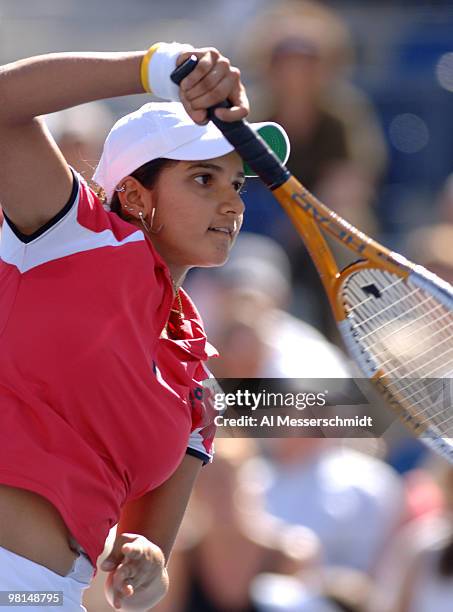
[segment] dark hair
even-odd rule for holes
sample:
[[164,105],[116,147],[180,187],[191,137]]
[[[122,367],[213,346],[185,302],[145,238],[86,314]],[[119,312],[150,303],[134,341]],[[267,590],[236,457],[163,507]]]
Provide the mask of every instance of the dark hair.
[[[169,167],[179,162],[165,158],[157,158],[144,164],[129,174],[136,179],[145,187],[149,189],[154,188],[161,173],[166,167]],[[110,205],[110,209],[122,218],[124,218],[118,194],[115,190]]]

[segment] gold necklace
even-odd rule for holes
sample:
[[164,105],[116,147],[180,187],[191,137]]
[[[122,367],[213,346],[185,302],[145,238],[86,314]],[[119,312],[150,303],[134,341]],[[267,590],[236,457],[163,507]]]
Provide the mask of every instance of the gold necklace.
[[177,299],[178,305],[178,309],[171,308],[171,312],[177,313],[181,319],[183,314],[183,309],[181,297],[179,291],[179,289],[173,279],[171,279],[174,291],[175,297]]

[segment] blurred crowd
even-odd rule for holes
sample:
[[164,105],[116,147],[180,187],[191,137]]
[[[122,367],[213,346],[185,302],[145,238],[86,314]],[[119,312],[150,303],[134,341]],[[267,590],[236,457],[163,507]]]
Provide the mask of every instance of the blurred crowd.
[[[453,607],[453,471],[395,424],[380,439],[272,438],[219,438],[214,463],[204,468],[170,561],[170,595],[155,609],[159,612],[447,612]],[[234,54],[249,84],[253,120],[275,120],[284,126],[291,140],[290,170],[325,203],[358,227],[453,283],[453,149],[443,146],[434,172],[432,142],[437,143],[438,113],[448,122],[453,82],[453,51],[445,41],[453,31],[452,15],[446,25],[445,5],[425,7],[425,21],[407,22],[389,51],[401,77],[380,76],[363,31],[356,30],[366,6],[343,12],[340,5],[306,0],[276,0],[243,7],[244,20],[234,41]],[[341,348],[319,280],[300,239],[275,201],[257,180],[248,180],[245,193],[246,213],[243,233],[228,264],[221,269],[197,271],[188,277],[187,287],[205,320],[208,336],[222,356],[209,365],[218,378],[307,378],[346,379],[357,374]],[[69,163],[89,179],[99,157],[104,138],[119,113],[115,103],[97,102],[48,117],[48,125]],[[161,9],[162,29],[172,38],[198,43],[191,35],[191,15],[184,14],[185,23]],[[101,572],[84,598],[88,612],[107,612]],[[337,251],[336,259],[346,265],[345,253]],[[424,31],[425,48],[415,40]],[[368,25],[370,38],[376,34],[372,24]],[[130,3],[130,14],[140,2]],[[127,30],[127,13],[121,26]],[[149,39],[134,44],[145,47]]]

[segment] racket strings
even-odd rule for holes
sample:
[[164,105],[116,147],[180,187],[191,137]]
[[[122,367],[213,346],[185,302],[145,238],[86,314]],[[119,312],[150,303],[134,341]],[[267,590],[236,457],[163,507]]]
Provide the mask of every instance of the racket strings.
[[[369,296],[364,300],[359,302],[355,305],[351,307],[349,312],[351,312],[351,313],[356,309],[364,305],[373,299],[373,296]],[[388,291],[404,281],[404,279],[398,277],[397,280],[382,289],[383,292]]]
[[[425,388],[426,391],[428,389],[437,383],[438,383],[439,379],[435,378],[428,382],[426,383],[424,388]],[[406,400],[408,400],[415,396],[417,392],[417,391],[412,392],[414,393],[408,394],[406,396]],[[402,390],[404,391],[407,390],[403,388]],[[416,404],[415,402],[414,405]]]
[[[396,302],[392,302],[380,311],[374,313],[366,319],[360,322],[353,326],[354,330],[364,326],[377,317],[381,317],[384,323],[381,327],[371,328],[370,334],[379,331],[383,327],[391,323],[395,319],[388,319],[386,312],[387,310],[396,308],[399,303],[410,298],[412,295],[417,293],[420,290],[417,288],[412,292],[399,298]],[[366,338],[367,334],[362,337]],[[401,317],[404,313],[403,311]]]
[[[421,367],[418,363],[421,358],[423,368],[436,361],[440,361],[452,351],[451,341],[452,335],[450,331],[453,326],[453,318],[451,312],[429,295],[417,304],[404,313],[406,318],[409,312],[414,312],[417,306],[428,304],[433,306],[428,313],[423,307],[421,314],[410,319],[408,323],[396,329],[388,336],[382,338],[381,343],[386,343],[390,335],[398,333],[412,325],[412,331],[405,334],[406,352],[415,356],[404,361],[404,367],[407,371],[410,363],[416,364],[409,375],[419,374]],[[386,375],[396,375],[400,369],[400,365],[387,370],[392,360],[390,359],[381,363],[381,368],[386,370]],[[424,378],[436,375],[438,368],[424,370],[423,374]],[[439,347],[447,343],[451,345],[444,352],[439,351]],[[415,348],[424,349],[420,355],[415,354]],[[416,337],[416,342],[411,344],[407,340]],[[428,354],[433,352],[437,354],[428,360]],[[441,363],[442,367],[449,365],[451,361]],[[418,290],[419,295],[423,294],[422,290]],[[422,320],[424,324],[417,324]]]
[[[400,337],[403,330],[412,327],[412,331],[406,333],[404,339],[406,343],[411,336],[417,335],[418,340],[414,345],[406,347],[406,352],[413,352],[413,348],[422,344],[440,334],[435,343],[431,343],[431,349],[436,350],[443,342],[447,342],[451,337],[448,328],[452,325],[451,313],[441,304],[436,301],[429,295],[425,296],[419,288],[402,295],[401,288],[393,290],[398,294],[396,299],[393,303],[385,304],[383,308],[374,312],[372,316],[366,317],[357,324],[352,325],[353,331],[357,333],[358,328],[363,327],[366,333],[360,335],[361,343],[372,336],[377,334],[377,339],[366,343],[367,349],[372,352],[375,359],[379,361],[381,369],[393,361],[395,357],[394,352],[386,361],[381,358],[388,353],[388,340],[397,333]],[[380,281],[371,269],[367,280]],[[384,328],[391,326],[392,331],[383,337],[380,333]],[[404,299],[408,301],[408,308],[400,308]],[[396,321],[406,320],[403,325],[395,325]],[[357,287],[352,287],[355,297],[358,295]],[[396,372],[398,366],[392,370],[388,370],[387,374]],[[375,350],[378,346],[384,346],[381,352]],[[423,325],[413,325],[420,321],[424,321]],[[393,308],[392,317],[389,312],[389,308]],[[372,326],[377,322],[381,323],[376,327]],[[416,355],[410,361],[417,361]],[[396,283],[392,283],[392,287],[396,287]],[[429,304],[429,309],[423,307]],[[439,354],[439,359],[444,355]],[[419,370],[415,366],[414,371]],[[434,316],[437,311],[439,315]],[[444,339],[439,343],[440,338]],[[407,360],[405,364],[407,369]]]
[[[401,285],[405,280],[399,277],[397,281],[392,283],[387,287],[382,288],[381,295],[390,289],[399,294],[399,299],[393,302],[390,294],[390,303],[382,310],[372,313],[374,314],[353,326],[354,330],[368,323],[374,318],[379,316],[382,323],[381,327],[372,328],[368,335],[374,334],[379,331],[384,327],[391,324],[396,320],[386,316],[386,312],[389,308],[393,308],[403,301],[407,301],[411,308],[402,311],[398,318],[402,318],[410,312],[420,307],[423,303],[427,303],[433,298],[429,296],[421,303],[417,295],[422,292],[418,287],[408,293]],[[435,306],[429,313],[429,318],[435,322],[439,319],[432,316],[437,309],[443,306],[436,302]],[[416,320],[427,319],[426,309],[423,310],[419,317],[415,319],[410,319],[408,325]],[[371,279],[375,282],[379,280],[373,270],[369,270]],[[356,305],[351,311],[372,299],[371,297],[367,300]],[[368,337],[366,333],[362,338]],[[445,315],[450,314],[447,311]]]
[[[419,339],[421,334],[416,332],[425,332],[430,326],[430,322],[425,325],[421,325],[420,330],[414,330],[406,336],[407,338],[411,338],[415,337],[417,341],[409,346],[409,351],[412,352],[418,347],[420,347],[425,343],[425,339],[422,335],[422,339]],[[444,326],[440,329],[436,329],[433,334],[430,335],[430,340],[434,340],[436,335],[441,334],[442,341],[437,344],[438,347],[445,342],[447,342],[450,340],[450,336],[444,336],[447,329],[453,327],[452,323],[448,323],[445,328]],[[376,358],[379,359],[384,356],[386,351],[382,351],[381,353],[377,353]],[[398,332],[393,332],[387,336],[384,340],[384,342],[393,335]],[[385,367],[390,361],[382,361],[382,367]],[[408,324],[402,326],[402,329],[404,329],[410,325]],[[420,317],[415,321],[421,320],[422,317]]]
[[[446,326],[435,330],[431,336],[432,340],[438,333],[442,334],[444,338],[441,343],[449,340],[451,336],[444,336],[447,329],[452,327],[452,323],[448,323]],[[416,343],[411,345],[409,350],[413,351],[417,346],[421,346],[424,341],[423,336],[421,340],[420,338]],[[446,313],[435,322],[440,323],[444,319],[448,319],[448,313]],[[425,324],[420,327],[420,331],[424,331],[430,327],[430,323]],[[420,337],[414,329],[410,334],[408,334],[407,338],[415,336]],[[395,330],[384,339],[385,341],[397,332]],[[416,322],[423,319],[425,317],[421,316],[413,321]],[[382,353],[378,353],[375,357],[379,358],[384,354],[384,350]],[[401,329],[404,329],[411,324],[404,324]],[[383,362],[384,368],[387,362]]]
[[[360,275],[363,280],[355,284],[349,280],[347,290],[350,294],[349,296],[345,295],[345,304],[348,314],[348,318],[353,321],[352,328],[353,332],[359,333],[360,328],[365,328],[365,334],[361,334],[361,337],[366,337],[376,332],[386,325],[390,324],[395,318],[388,309],[394,309],[405,300],[410,300],[412,294],[416,293],[419,288],[409,293],[407,291],[396,299],[394,293],[398,291],[397,287],[404,279],[399,278],[396,282],[389,283],[387,286],[383,285],[382,280],[376,277],[372,270],[360,271]],[[364,292],[364,287],[375,285],[380,292],[380,299],[379,306],[384,306],[381,308],[376,308],[376,298],[372,296],[361,302],[361,297]],[[401,315],[406,311],[401,308],[399,311]],[[355,301],[355,305],[350,305]]]
[[[451,347],[443,352],[439,352],[439,347],[448,342],[452,335],[447,331],[452,322],[445,324],[445,320],[451,317],[451,313],[438,303],[430,296],[426,296],[408,309],[396,314],[395,318],[363,335],[361,341],[380,331],[387,325],[393,324],[393,331],[385,336],[378,337],[375,343],[367,343],[368,350],[374,353],[374,359],[380,362],[380,369],[385,369],[387,376],[397,374],[402,377],[407,377],[415,374],[420,375],[421,365],[425,366],[442,360],[447,354],[451,353]],[[395,350],[386,361],[382,359],[383,355],[388,353],[388,341],[391,336],[401,333],[407,326],[412,326],[413,330],[405,335],[405,355],[412,354],[413,356],[402,363],[400,359],[395,360]],[[423,371],[424,376],[431,376],[438,373],[438,367]],[[412,297],[418,293],[423,294],[418,288],[416,292],[412,291],[406,294],[409,301],[413,303]],[[414,353],[414,347],[424,345],[424,350],[420,356]],[[410,313],[414,315],[403,325],[395,326],[395,322],[403,319],[407,320]],[[415,335],[420,339],[413,343],[408,345],[408,338]],[[413,324],[425,318],[428,322],[422,326],[414,326]],[[428,352],[437,352],[433,358],[427,359]],[[428,314],[423,306],[428,304],[432,307]],[[401,296],[395,301],[395,305],[401,305]],[[385,347],[380,352],[375,350],[377,346]],[[434,316],[435,311],[441,311],[440,316]],[[408,369],[408,364],[413,364],[412,370]],[[376,281],[376,274],[370,274]],[[442,362],[441,367],[445,368],[446,363]],[[436,342],[431,341],[437,336]],[[388,311],[388,306],[383,310]],[[416,315],[421,310],[422,314]],[[401,294],[401,289],[397,292]],[[422,364],[419,363],[422,358]]]
[[[445,414],[444,408],[441,408],[438,412],[434,412],[427,407],[426,407],[418,412],[419,422],[421,426],[428,424],[431,419],[436,420]],[[435,378],[424,385],[424,391],[430,393],[432,396],[440,391],[437,389],[433,389],[433,385],[439,386],[439,382],[440,378]],[[410,394],[405,396],[406,403],[413,398],[421,393],[418,388]],[[444,420],[437,423],[443,427],[444,427],[451,422],[453,418],[453,414],[451,414]],[[413,408],[419,404],[423,399],[423,398],[416,401],[412,401],[412,406]],[[421,418],[426,414],[426,418]],[[441,385],[444,381],[440,381]]]
[[[450,338],[452,335],[445,330],[450,326],[453,320],[451,313],[451,309],[446,308],[445,306],[430,295],[425,293],[427,296],[427,300],[425,303],[431,304],[431,308],[427,313],[425,308],[422,312],[414,321],[425,320],[427,329],[430,325],[435,325],[436,330],[442,332],[445,338]],[[408,300],[411,305],[416,305],[419,303],[418,296],[411,295]],[[400,295],[404,290],[405,288],[404,284],[396,289]],[[423,329],[423,327],[418,326],[418,329]],[[421,291],[419,288],[418,292],[420,295]]]
[[[453,425],[452,400],[449,396],[449,390],[442,379],[453,376],[453,314],[449,308],[440,302],[427,291],[415,285],[408,279],[402,279],[391,273],[378,269],[365,269],[350,275],[343,286],[344,305],[351,325],[351,334],[365,356],[382,375],[382,380],[392,396],[408,413],[419,427],[435,426],[442,436],[453,436]],[[373,295],[368,294],[370,286],[374,287]]]
[[[425,349],[424,355],[432,351],[438,351],[439,347],[448,342],[451,341],[451,336],[447,337],[443,336],[443,339],[439,342],[434,343],[427,349]],[[413,353],[415,348],[419,346],[423,347],[426,343],[426,337],[421,337],[423,338],[414,344],[407,347],[409,353]],[[434,340],[436,334],[444,334],[447,329],[452,327],[452,324],[448,324],[446,328],[436,330],[436,331],[429,336],[429,340]],[[418,330],[411,333],[407,337],[415,336],[419,337],[422,331],[425,331],[429,326],[424,325]],[[409,364],[416,361],[421,358],[417,355],[404,362],[405,369],[407,369]],[[434,359],[440,359],[453,350],[451,346],[443,353],[438,353]],[[381,367],[384,368],[392,362],[391,358],[381,364]],[[398,371],[398,365],[386,373],[389,375]],[[430,364],[434,360],[426,361],[424,359],[423,364],[424,367]],[[413,373],[417,372],[419,368],[415,366]]]

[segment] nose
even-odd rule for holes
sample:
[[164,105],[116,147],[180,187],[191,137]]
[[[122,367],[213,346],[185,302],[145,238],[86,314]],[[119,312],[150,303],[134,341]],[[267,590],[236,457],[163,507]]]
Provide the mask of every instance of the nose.
[[226,193],[222,193],[220,208],[220,211],[224,214],[233,214],[239,216],[243,215],[245,208],[244,202],[237,191],[231,186]]

